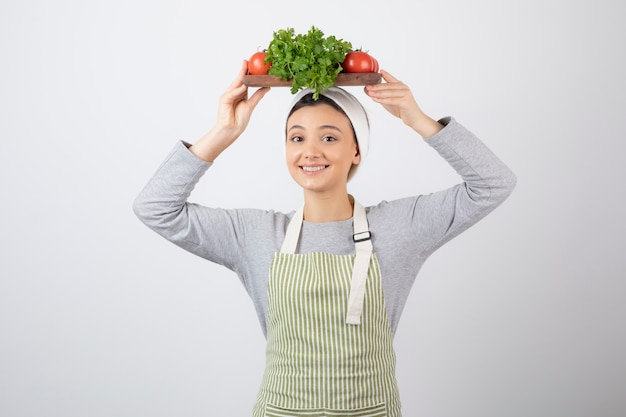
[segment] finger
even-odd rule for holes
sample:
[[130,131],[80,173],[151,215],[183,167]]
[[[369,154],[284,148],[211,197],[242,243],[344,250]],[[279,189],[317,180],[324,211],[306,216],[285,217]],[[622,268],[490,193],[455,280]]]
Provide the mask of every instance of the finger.
[[243,60],[238,73],[237,74],[236,78],[232,81],[229,87],[229,89],[231,89],[239,86],[243,84],[243,76],[246,75],[248,62],[247,60]]
[[366,87],[366,92],[378,92],[387,91],[395,89],[400,89],[404,88],[404,84],[398,79],[392,76],[391,74],[384,70],[381,70],[381,75],[383,78],[384,82],[368,85]]
[[367,95],[373,98],[381,98],[402,97],[406,95],[408,91],[407,86],[400,82],[393,82],[391,83],[382,83],[375,85],[367,86],[365,91]]
[[263,87],[258,89],[249,97],[248,102],[252,110],[253,109],[254,109],[263,97],[270,91],[270,87]]
[[380,71],[383,79],[388,83],[400,82],[400,80],[396,78],[388,72],[386,70],[382,70]]

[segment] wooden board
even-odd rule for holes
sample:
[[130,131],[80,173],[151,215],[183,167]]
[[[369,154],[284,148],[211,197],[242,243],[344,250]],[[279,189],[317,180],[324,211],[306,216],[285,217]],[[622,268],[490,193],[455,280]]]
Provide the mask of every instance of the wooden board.
[[[356,86],[372,84],[376,84],[381,82],[381,77],[380,73],[341,73],[336,76],[335,85],[340,86]],[[291,87],[293,81],[289,80],[283,80],[280,78],[273,75],[244,75],[243,82],[246,85],[250,87]]]

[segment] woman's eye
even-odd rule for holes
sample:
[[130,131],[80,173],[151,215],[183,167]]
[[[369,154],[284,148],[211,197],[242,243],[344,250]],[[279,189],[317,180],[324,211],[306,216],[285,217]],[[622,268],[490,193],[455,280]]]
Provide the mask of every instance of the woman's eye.
[[322,140],[326,142],[331,142],[336,140],[336,138],[332,136],[324,136]]
[[295,136],[291,138],[291,141],[294,142],[300,142],[304,139],[300,136]]

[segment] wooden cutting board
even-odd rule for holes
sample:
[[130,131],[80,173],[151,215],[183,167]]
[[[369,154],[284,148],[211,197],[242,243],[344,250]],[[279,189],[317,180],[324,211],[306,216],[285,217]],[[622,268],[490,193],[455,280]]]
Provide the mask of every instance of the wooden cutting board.
[[[341,73],[336,76],[335,85],[340,86],[355,86],[381,83],[381,77],[380,73]],[[291,80],[284,80],[273,75],[244,75],[243,82],[246,85],[250,87],[289,87],[293,84]]]

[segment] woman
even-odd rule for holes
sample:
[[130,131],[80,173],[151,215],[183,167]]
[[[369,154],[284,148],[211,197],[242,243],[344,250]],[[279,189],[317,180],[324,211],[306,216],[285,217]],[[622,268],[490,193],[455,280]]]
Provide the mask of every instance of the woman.
[[195,185],[211,165],[245,130],[253,110],[270,88],[260,88],[248,97],[248,89],[242,82],[247,64],[245,60],[237,77],[220,99],[217,121],[211,131],[192,145],[180,141],[135,201],[134,211],[146,225],[182,248],[236,272],[253,301],[268,344],[266,369],[253,412],[253,416],[401,416],[401,410],[395,373],[395,354],[391,343],[409,291],[422,264],[436,249],[484,217],[506,199],[515,186],[515,175],[471,133],[450,117],[437,121],[424,114],[407,86],[385,71],[380,71],[385,82],[364,87],[365,94],[397,117],[431,145],[462,176],[462,183],[437,193],[408,197],[365,208],[347,192],[347,183],[368,153],[369,125],[366,112],[354,96],[335,86],[314,101],[309,90],[298,92],[286,123],[285,157],[290,174],[303,190],[304,203],[296,212],[284,213],[264,210],[208,208],[186,201]]

